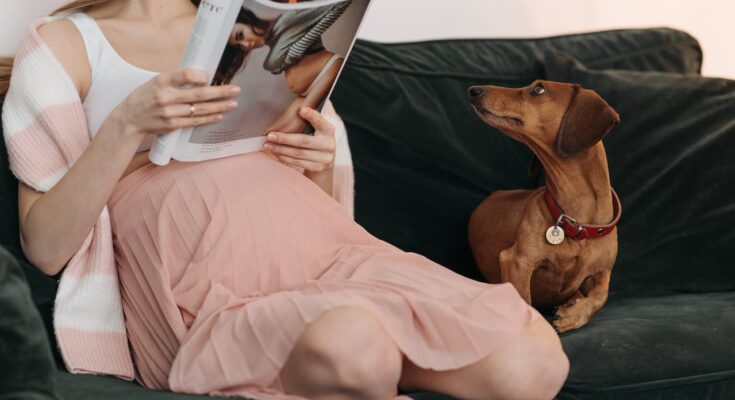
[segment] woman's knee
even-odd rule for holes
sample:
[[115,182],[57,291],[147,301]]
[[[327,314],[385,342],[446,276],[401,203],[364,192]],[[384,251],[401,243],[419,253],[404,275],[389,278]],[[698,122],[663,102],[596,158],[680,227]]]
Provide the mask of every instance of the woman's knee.
[[534,382],[538,385],[539,399],[552,399],[561,389],[568,376],[570,366],[568,358],[561,348],[551,348],[539,353],[536,370],[532,372],[529,381]]
[[[292,381],[310,382],[313,387],[308,389],[310,395],[314,395],[313,391],[331,387],[341,392],[352,393],[357,397],[390,396],[395,391],[401,371],[402,355],[390,337],[371,313],[359,307],[342,307],[326,313],[309,325],[297,342],[282,373],[282,378]],[[293,377],[293,373],[300,374],[299,378]]]
[[514,369],[511,373],[516,377],[508,383],[513,386],[510,390],[520,399],[552,399],[559,391],[565,382],[569,372],[569,361],[563,350],[558,336],[551,326],[543,319],[535,321],[517,345],[518,347],[516,356],[510,367]]

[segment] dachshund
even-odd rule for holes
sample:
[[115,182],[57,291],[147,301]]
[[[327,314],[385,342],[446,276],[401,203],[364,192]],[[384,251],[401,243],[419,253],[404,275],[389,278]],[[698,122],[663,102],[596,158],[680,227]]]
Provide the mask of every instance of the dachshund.
[[544,169],[547,186],[532,190],[506,190],[493,192],[472,213],[468,227],[468,239],[479,269],[490,283],[512,283],[524,300],[543,312],[554,311],[552,323],[559,333],[584,326],[607,301],[611,273],[617,256],[617,226],[622,211],[619,198],[611,186],[605,150],[601,140],[620,120],[616,111],[594,91],[572,84],[538,80],[525,88],[506,88],[490,86],[472,86],[468,91],[470,102],[476,113],[487,123],[511,138],[522,142],[531,149]]

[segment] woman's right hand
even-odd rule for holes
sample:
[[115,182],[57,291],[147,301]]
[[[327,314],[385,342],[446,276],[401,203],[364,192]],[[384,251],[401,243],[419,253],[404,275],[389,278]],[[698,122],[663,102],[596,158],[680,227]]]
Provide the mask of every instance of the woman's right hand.
[[167,73],[162,73],[136,89],[111,113],[110,120],[119,126],[114,131],[120,132],[127,138],[141,140],[148,134],[162,135],[181,128],[208,124],[221,120],[224,113],[233,110],[237,107],[237,103],[233,98],[239,95],[240,89],[237,85],[208,86],[209,80],[205,72],[194,69],[183,69]]

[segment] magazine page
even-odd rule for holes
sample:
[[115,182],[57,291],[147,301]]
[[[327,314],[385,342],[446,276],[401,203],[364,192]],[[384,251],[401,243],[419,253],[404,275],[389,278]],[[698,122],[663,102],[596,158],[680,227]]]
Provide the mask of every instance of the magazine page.
[[181,132],[172,156],[179,161],[197,161],[261,150],[268,131],[304,132],[309,128],[297,114],[299,107],[308,106],[320,110],[331,91],[353,44],[359,27],[371,0],[310,0],[276,2],[271,0],[240,0],[242,5],[228,26],[232,27],[226,39],[217,68],[212,73],[212,83],[216,85],[235,83],[243,89],[237,99],[239,107],[226,115],[222,121]]
[[[179,68],[197,68],[205,71],[211,76],[217,68],[220,55],[226,44],[230,29],[234,22],[244,0],[201,0],[185,55],[182,60]],[[156,139],[149,153],[149,158],[154,164],[163,165],[168,163],[176,149],[178,141],[183,137],[191,133],[191,127],[160,136]]]

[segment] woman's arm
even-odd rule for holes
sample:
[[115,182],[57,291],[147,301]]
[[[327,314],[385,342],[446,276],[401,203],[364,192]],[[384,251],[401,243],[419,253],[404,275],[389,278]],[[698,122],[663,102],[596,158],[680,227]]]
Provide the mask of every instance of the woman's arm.
[[318,106],[325,98],[329,93],[338,75],[344,60],[343,58],[339,58],[331,64],[321,77],[317,81],[313,83],[313,86],[309,92],[305,97],[304,106],[311,107],[313,108]]
[[119,121],[110,120],[102,128],[85,152],[63,178],[47,193],[40,193],[21,183],[19,187],[19,211],[21,242],[24,252],[30,261],[43,272],[49,275],[56,275],[80,247],[82,243],[93,227],[119,179],[138,148],[141,140],[125,133]]
[[[317,108],[325,98],[329,92],[338,74],[344,59],[340,58],[333,62],[323,74],[319,77],[325,64],[320,64],[318,69],[311,70],[311,67],[317,65],[316,59],[311,59],[311,61],[303,61],[287,70],[287,80],[290,71],[305,62],[309,65],[302,69],[298,69],[290,75],[291,82],[288,84],[294,84],[297,79],[302,80],[305,87],[302,92],[312,88],[306,96],[297,95],[285,111],[265,132],[267,133],[273,131],[292,133],[303,132],[306,126],[304,120],[299,116],[298,111],[301,107]],[[304,74],[307,78],[300,78],[300,74]],[[319,78],[318,82],[313,82],[317,77]],[[330,56],[323,62],[326,63],[331,56]],[[331,55],[334,53],[326,52],[322,52]]]
[[285,72],[285,79],[289,89],[293,94],[302,95],[307,91],[334,53],[324,50],[318,52],[304,56],[299,62],[289,67]]
[[[86,150],[61,180],[47,193],[39,193],[24,184],[19,187],[19,214],[21,243],[27,258],[43,272],[49,275],[56,275],[75,253],[94,226],[100,214],[143,139],[147,134],[162,134],[184,126],[200,125],[220,120],[223,112],[233,109],[233,101],[225,100],[240,91],[231,85],[219,87],[201,87],[209,81],[202,71],[185,70],[160,75],[137,89],[110,114]],[[38,33],[65,68],[78,89],[84,87],[84,68],[77,64],[86,64],[83,44],[75,41],[75,28],[58,21],[42,26]],[[189,116],[190,103],[195,103],[201,114],[195,117]],[[198,87],[182,90],[183,85],[193,85]]]
[[342,65],[344,58],[339,58],[333,62],[319,79],[314,84],[304,100],[304,106],[313,108],[322,103],[329,93],[332,88]]

